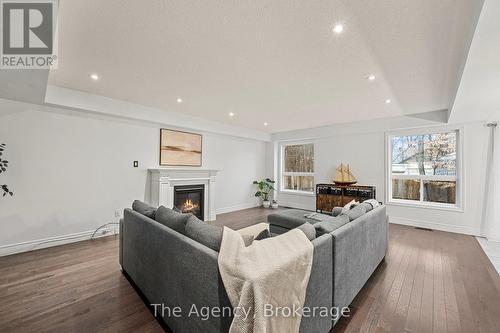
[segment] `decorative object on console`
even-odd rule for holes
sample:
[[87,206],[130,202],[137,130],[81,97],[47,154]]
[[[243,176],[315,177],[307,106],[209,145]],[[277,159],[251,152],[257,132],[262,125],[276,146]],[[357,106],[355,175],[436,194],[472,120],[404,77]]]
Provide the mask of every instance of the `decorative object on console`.
[[349,164],[344,165],[342,162],[341,165],[336,168],[336,173],[335,177],[334,182],[337,185],[352,185],[356,183],[357,183],[357,181],[350,169],[350,168]]
[[[6,144],[2,143],[1,145],[0,143],[0,174],[6,171],[8,167],[8,161],[1,158],[3,154],[4,149],[5,151]],[[3,192],[2,197],[5,197],[8,193],[11,197],[13,194],[13,192],[9,190],[8,185],[4,184],[2,185],[0,185],[0,187],[2,191]]]
[[166,129],[160,129],[160,166],[202,166],[202,135],[198,134]]
[[253,184],[258,186],[258,190],[255,194],[255,197],[261,197],[263,201],[263,206],[267,209],[270,205],[270,196],[275,189],[273,185],[276,182],[268,178],[266,178],[266,179],[258,181],[254,181]]
[[277,207],[279,206],[277,201],[276,200],[272,200],[271,204],[271,208],[275,209],[279,208]]
[[332,209],[336,207],[342,207],[353,200],[360,202],[362,202],[368,199],[376,199],[376,188],[372,186],[353,185],[349,186],[341,186],[333,184],[316,184],[316,211],[321,212],[332,212]]

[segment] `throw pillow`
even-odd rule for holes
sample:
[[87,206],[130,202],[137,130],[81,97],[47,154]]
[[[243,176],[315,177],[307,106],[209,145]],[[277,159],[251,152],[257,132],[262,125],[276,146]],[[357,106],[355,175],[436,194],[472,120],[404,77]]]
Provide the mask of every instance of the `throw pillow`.
[[255,239],[253,235],[242,235],[243,240],[245,245],[245,247],[247,247],[251,245]]
[[141,201],[137,200],[135,200],[132,205],[132,209],[137,212],[149,218],[154,219],[155,219],[156,210],[158,210],[154,207],[150,206],[147,204]]
[[372,210],[373,210],[373,206],[370,203],[364,202],[359,205],[362,206],[365,208],[366,212],[368,212]]
[[221,246],[223,234],[223,227],[211,225],[205,222],[200,220],[196,217],[194,215],[190,215],[185,228],[186,236],[210,248],[215,251],[219,251]]
[[340,215],[342,213],[343,209],[343,207],[334,207],[332,210],[332,216],[335,216],[333,217]]
[[156,212],[155,216],[155,220],[160,223],[182,234],[185,234],[185,230],[188,219],[193,214],[184,214],[176,212],[174,210],[167,208],[161,205]]
[[375,208],[379,206],[380,205],[378,201],[374,199],[367,199],[369,200],[366,200],[363,202],[369,204],[373,207],[371,208]]
[[298,229],[304,232],[304,233],[309,240],[314,240],[316,237],[316,231],[315,227],[311,224],[306,222],[307,223],[305,223],[298,227],[296,228]]
[[342,209],[342,210],[341,214],[345,214],[346,213],[350,210],[355,206],[359,204],[359,202],[357,202],[354,200],[352,200],[352,201],[346,204]]
[[352,221],[358,218],[366,213],[366,209],[365,207],[361,205],[357,205],[357,206],[347,212],[348,213],[346,213],[342,215],[348,216],[349,220]]
[[272,237],[272,236],[269,230],[267,229],[263,229],[258,235],[254,237],[254,240],[259,240],[266,239]]
[[314,224],[314,227],[316,231],[316,236],[318,237],[326,233],[328,233],[332,232],[337,229],[346,224],[350,221],[348,216],[346,215],[339,215],[339,216],[329,219],[319,223]]

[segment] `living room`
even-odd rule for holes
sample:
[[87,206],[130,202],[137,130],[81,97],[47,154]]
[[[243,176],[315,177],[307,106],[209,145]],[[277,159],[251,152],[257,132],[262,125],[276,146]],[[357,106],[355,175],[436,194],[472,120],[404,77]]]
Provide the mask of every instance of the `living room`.
[[[0,332],[24,331],[101,332],[112,331],[171,332],[267,332],[402,332],[500,332],[500,136],[496,125],[500,118],[500,46],[499,3],[493,0],[395,2],[391,1],[255,2],[148,1],[143,3],[124,3],[113,0],[38,1],[1,0],[2,55],[0,84]],[[258,313],[268,302],[281,309],[295,304],[304,309],[300,315]],[[246,289],[234,281],[236,275],[250,286]],[[247,313],[250,298],[255,308]]]

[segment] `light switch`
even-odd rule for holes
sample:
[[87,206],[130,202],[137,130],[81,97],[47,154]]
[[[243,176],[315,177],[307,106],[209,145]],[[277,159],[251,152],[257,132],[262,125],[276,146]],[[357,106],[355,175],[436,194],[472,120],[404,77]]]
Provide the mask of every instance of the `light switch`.
[[139,164],[138,161],[133,161],[133,167],[138,167]]

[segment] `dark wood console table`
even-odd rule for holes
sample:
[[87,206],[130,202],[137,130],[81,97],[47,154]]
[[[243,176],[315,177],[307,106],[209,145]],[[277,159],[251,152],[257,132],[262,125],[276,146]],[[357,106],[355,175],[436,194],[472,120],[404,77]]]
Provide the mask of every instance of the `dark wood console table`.
[[316,212],[331,212],[334,207],[341,207],[353,200],[360,201],[360,202],[369,199],[376,199],[376,188],[372,186],[353,185],[347,186],[341,186],[333,184],[316,184]]

